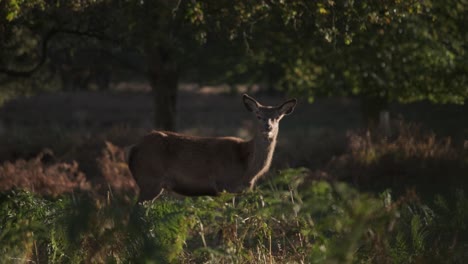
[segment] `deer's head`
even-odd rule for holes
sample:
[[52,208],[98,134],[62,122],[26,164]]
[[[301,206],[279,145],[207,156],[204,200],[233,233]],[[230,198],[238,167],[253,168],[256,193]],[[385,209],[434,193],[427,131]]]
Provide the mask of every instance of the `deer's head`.
[[271,139],[277,135],[279,127],[279,122],[283,117],[292,113],[298,100],[294,99],[289,100],[278,106],[265,106],[261,104],[253,98],[245,94],[244,93],[243,98],[244,104],[248,111],[252,112],[257,120],[257,128],[260,133],[267,138]]

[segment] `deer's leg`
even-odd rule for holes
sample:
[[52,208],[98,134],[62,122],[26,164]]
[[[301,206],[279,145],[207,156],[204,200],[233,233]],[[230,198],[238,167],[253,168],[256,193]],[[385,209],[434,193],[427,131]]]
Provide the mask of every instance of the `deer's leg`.
[[[164,190],[165,189],[160,188],[160,189],[149,191],[151,192],[144,190],[146,191],[140,191],[139,202],[147,201],[151,200],[155,200],[161,196],[159,195],[163,195],[162,194]],[[156,196],[154,195],[157,194]]]
[[164,188],[161,188],[161,189],[158,195],[155,195],[157,196],[153,198],[152,201],[153,202],[159,198],[163,193],[164,192]]
[[159,182],[151,184],[147,182],[146,183],[142,183],[142,185],[140,185],[140,194],[139,199],[140,203],[142,201],[155,200],[161,196],[164,190],[164,189]]

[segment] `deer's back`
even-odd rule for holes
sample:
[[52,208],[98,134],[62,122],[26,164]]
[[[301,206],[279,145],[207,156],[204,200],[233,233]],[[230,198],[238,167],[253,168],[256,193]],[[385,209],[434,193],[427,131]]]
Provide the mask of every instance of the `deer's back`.
[[[141,142],[135,146],[134,157],[132,157],[132,172],[137,181],[163,180],[166,188],[188,188],[192,189],[198,186],[217,185],[212,187],[221,190],[235,188],[246,170],[249,155],[246,141],[238,138],[228,137],[210,138],[189,136],[172,132],[158,131],[155,131],[145,136]],[[149,179],[137,179],[145,176]]]

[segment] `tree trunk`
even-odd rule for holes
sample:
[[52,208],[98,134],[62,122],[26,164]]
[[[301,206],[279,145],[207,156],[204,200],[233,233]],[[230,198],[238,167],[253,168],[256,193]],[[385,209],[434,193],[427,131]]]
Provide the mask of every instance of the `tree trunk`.
[[389,138],[392,134],[390,120],[390,112],[386,109],[381,111],[380,110],[379,121],[379,127],[378,125],[379,130],[383,136]]
[[368,130],[374,134],[377,132],[382,135],[387,137],[390,136],[390,121],[388,109],[388,100],[385,98],[368,96],[361,99],[361,107],[362,117],[365,125]]
[[177,64],[170,54],[171,53],[158,49],[149,56],[149,70],[148,72],[154,98],[154,108],[155,112],[154,117],[154,125],[156,129],[174,131],[176,127],[176,107],[177,103],[178,81],[179,74]]

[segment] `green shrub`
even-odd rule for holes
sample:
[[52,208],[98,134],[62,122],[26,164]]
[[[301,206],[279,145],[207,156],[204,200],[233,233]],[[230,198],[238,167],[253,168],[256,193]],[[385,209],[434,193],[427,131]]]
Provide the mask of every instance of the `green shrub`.
[[414,193],[408,193],[394,201],[389,190],[377,195],[361,192],[347,184],[338,182],[310,181],[306,176],[310,173],[304,169],[290,169],[265,182],[255,190],[246,192],[241,195],[224,194],[219,197],[179,198],[165,195],[155,201],[136,205],[112,195],[103,198],[87,193],[78,193],[51,198],[43,197],[24,191],[9,191],[0,195],[0,252],[4,263],[33,261],[37,263],[273,263],[421,263],[433,262],[460,263],[466,259],[467,246],[468,200],[460,189],[453,198],[438,196],[433,203],[423,204]]

